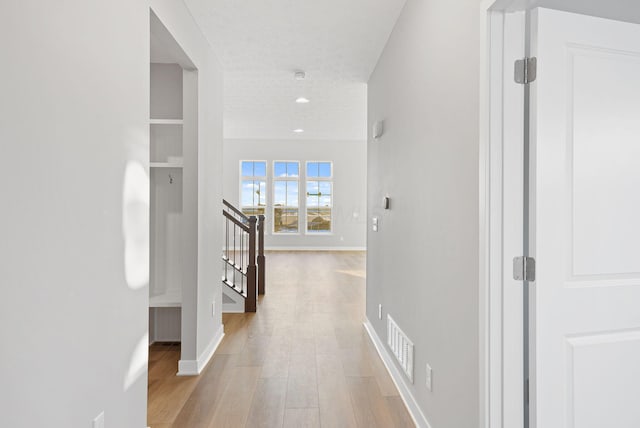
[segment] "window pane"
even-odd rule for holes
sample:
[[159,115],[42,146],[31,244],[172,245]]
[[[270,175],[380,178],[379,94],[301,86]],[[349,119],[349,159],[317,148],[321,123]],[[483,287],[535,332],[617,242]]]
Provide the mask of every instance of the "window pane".
[[286,206],[286,181],[274,181],[274,206]]
[[274,177],[286,177],[287,175],[287,164],[284,162],[275,162],[274,165]]
[[329,195],[331,195],[331,182],[325,182],[320,182],[318,183],[319,187],[319,191],[322,196]]
[[259,188],[260,192],[259,195],[258,204],[261,206],[266,206],[266,182],[264,181],[260,181],[259,184]]
[[331,163],[329,162],[320,162],[318,168],[318,176],[320,177],[327,178],[331,177]]
[[274,209],[274,233],[298,233],[298,208],[289,208],[279,207]]
[[254,186],[253,181],[249,180],[243,180],[242,183],[241,202],[241,206],[254,206],[253,202]]
[[290,177],[298,177],[299,175],[299,164],[296,162],[291,162],[287,163],[287,176]]
[[319,183],[316,181],[307,181],[307,196],[318,196],[319,192]]
[[253,171],[254,176],[262,177],[266,176],[266,162],[254,162],[254,173]]
[[266,196],[266,182],[257,180],[242,180],[241,207],[261,206],[265,206]]
[[246,215],[249,216],[253,216],[264,215],[265,213],[265,207],[244,207],[240,210]]
[[318,163],[316,162],[311,162],[307,163],[307,177],[318,177]]
[[307,214],[307,232],[331,232],[331,208],[321,207],[323,208],[314,208],[308,209]]
[[241,172],[242,176],[253,176],[253,162],[246,161],[242,161],[241,166]]
[[296,181],[288,181],[287,184],[287,206],[290,207],[298,207],[298,198],[299,200],[298,191],[298,182]]
[[306,204],[308,211],[312,209],[317,209],[319,205],[319,198],[316,196],[307,196],[306,203]]

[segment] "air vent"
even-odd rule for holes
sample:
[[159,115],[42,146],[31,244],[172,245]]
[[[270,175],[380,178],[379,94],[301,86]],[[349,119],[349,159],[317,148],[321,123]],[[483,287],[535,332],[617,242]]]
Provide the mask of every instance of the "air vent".
[[414,345],[391,317],[388,314],[387,319],[387,343],[410,382],[413,383],[413,371],[414,349]]

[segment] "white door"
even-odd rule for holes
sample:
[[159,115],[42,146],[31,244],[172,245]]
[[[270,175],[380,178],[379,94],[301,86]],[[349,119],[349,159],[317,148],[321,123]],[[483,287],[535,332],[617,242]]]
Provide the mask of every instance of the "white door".
[[531,426],[539,428],[573,427],[578,428],[640,428],[640,25],[619,22],[543,9],[532,10],[531,35],[531,54],[537,58],[537,79],[531,86],[530,250],[536,259],[536,279],[531,288]]

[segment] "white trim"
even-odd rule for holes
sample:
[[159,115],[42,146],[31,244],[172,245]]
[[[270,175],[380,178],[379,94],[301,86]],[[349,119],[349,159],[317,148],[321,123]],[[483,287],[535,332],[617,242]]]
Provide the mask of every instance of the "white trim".
[[367,246],[345,247],[328,247],[306,246],[278,246],[276,247],[265,247],[265,251],[367,251]]
[[[520,359],[514,355],[523,342],[514,340],[514,332],[522,322],[522,313],[518,320],[517,310],[521,310],[522,302],[513,301],[514,292],[504,287],[511,287],[507,275],[510,269],[506,262],[515,255],[506,253],[522,247],[522,236],[517,236],[518,224],[522,227],[522,216],[517,214],[523,200],[513,193],[521,183],[522,160],[518,156],[524,133],[520,123],[524,116],[523,109],[524,102],[517,89],[505,85],[512,76],[512,59],[504,55],[524,55],[524,46],[521,53],[514,51],[524,34],[524,20],[509,12],[520,9],[514,0],[483,0],[481,7],[480,38],[480,128],[479,203],[480,223],[479,274],[480,294],[479,298],[480,378],[480,428],[508,428],[517,427],[521,419],[513,416],[518,409],[505,407],[521,397],[522,372],[515,369]],[[505,148],[506,140],[510,144]]]
[[177,376],[192,376],[199,375],[206,366],[210,360],[224,337],[224,327],[222,324],[207,347],[200,355],[197,360],[180,360],[178,363],[178,371]]
[[[222,312],[223,313],[245,313],[244,309],[236,308],[237,307],[229,308],[225,308],[223,305]],[[226,305],[232,305],[230,304],[223,304]],[[245,304],[243,303],[242,303],[243,305]]]
[[151,124],[149,125],[183,125],[183,119],[150,119],[149,123]]
[[363,324],[370,338],[400,394],[400,396],[405,404],[417,428],[432,428],[430,424],[417,403],[405,381],[405,377],[396,366],[392,357],[387,350],[382,341],[377,334],[368,318]]
[[490,357],[489,346],[491,342],[491,334],[489,328],[489,240],[490,230],[489,225],[490,211],[489,148],[490,134],[489,129],[490,107],[490,45],[491,41],[489,17],[491,13],[489,9],[493,5],[493,0],[482,0],[480,11],[480,70],[479,101],[479,232],[479,315],[478,323],[479,335],[479,427],[486,428],[491,428],[491,387],[493,383],[492,373],[489,369],[490,363]]

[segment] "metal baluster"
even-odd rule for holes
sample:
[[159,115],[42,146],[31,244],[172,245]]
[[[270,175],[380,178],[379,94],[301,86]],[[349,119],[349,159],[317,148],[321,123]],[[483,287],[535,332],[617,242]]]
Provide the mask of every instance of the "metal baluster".
[[225,281],[228,281],[228,275],[227,271],[229,256],[229,221],[225,216],[225,225],[226,229],[225,238],[226,243],[225,246],[225,262],[224,275]]

